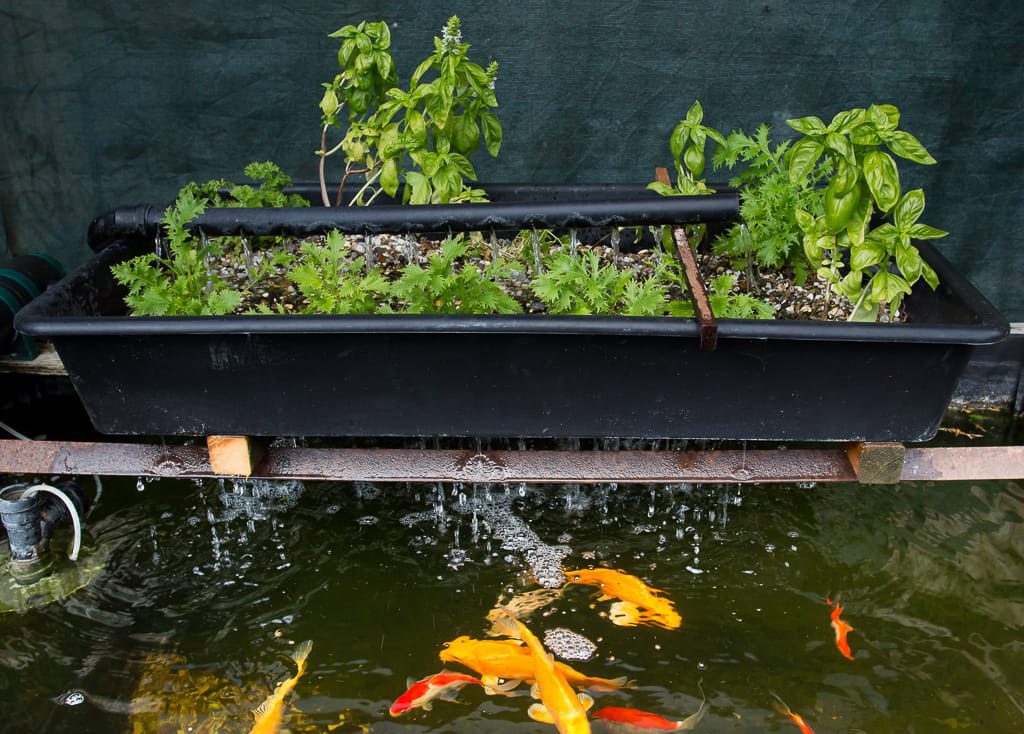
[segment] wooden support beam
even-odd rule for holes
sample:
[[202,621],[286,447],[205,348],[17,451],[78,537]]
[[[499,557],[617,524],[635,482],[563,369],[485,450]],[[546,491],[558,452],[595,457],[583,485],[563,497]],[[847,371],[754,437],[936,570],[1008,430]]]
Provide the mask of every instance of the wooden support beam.
[[54,347],[47,343],[42,345],[37,356],[30,360],[19,359],[12,357],[0,357],[0,373],[12,373],[59,376],[67,376],[66,370]]
[[906,455],[906,450],[903,444],[892,442],[859,442],[847,445],[847,452],[850,463],[857,475],[858,481],[863,484],[895,484],[899,482],[902,474]]
[[209,436],[206,441],[209,454],[210,467],[215,474],[248,477],[253,475],[255,468],[264,455],[266,448],[266,442],[244,436]]

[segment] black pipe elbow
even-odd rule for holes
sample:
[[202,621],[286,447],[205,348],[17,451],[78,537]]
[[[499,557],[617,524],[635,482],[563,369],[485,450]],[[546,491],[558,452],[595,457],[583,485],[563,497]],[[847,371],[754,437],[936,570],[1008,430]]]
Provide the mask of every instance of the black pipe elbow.
[[88,228],[87,243],[94,252],[99,252],[116,239],[127,237],[154,237],[161,214],[158,208],[150,204],[137,204],[139,205],[119,207],[100,215],[93,219]]

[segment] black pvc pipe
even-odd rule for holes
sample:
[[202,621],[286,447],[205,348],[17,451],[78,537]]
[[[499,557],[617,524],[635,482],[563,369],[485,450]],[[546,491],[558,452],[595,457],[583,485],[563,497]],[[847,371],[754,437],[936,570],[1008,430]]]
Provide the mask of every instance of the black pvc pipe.
[[[403,206],[279,208],[212,208],[187,226],[213,236],[230,235],[263,236],[281,234],[309,236],[335,229],[345,233],[457,232],[538,228],[566,229],[599,226],[630,226],[735,221],[739,218],[739,199],[735,192],[702,196],[614,198],[599,200],[531,201],[443,205]],[[90,227],[89,243],[96,252],[104,248],[112,236],[153,238],[156,234],[162,214],[156,207],[142,205],[112,211],[97,218]]]

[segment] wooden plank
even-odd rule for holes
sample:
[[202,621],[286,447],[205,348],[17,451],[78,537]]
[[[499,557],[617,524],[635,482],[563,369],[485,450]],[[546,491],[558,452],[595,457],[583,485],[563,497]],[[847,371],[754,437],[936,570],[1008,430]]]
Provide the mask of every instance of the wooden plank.
[[248,477],[253,475],[256,466],[265,453],[266,443],[246,436],[208,436],[207,441],[210,465],[214,473],[220,475],[241,476]]
[[905,459],[906,449],[902,444],[893,442],[860,442],[847,445],[847,452],[851,465],[856,473],[860,484],[895,484],[900,481]]
[[49,343],[44,343],[41,347],[38,355],[33,360],[21,360],[9,357],[0,357],[0,373],[36,374],[37,375],[66,376],[67,372],[54,347]]

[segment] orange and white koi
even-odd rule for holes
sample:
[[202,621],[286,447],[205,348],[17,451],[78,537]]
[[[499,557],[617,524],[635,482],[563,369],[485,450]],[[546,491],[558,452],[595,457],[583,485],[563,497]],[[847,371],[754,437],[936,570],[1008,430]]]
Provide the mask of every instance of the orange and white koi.
[[608,729],[617,734],[643,734],[659,731],[688,731],[696,729],[705,713],[706,700],[696,713],[682,720],[672,721],[653,713],[631,708],[619,707],[605,707],[591,714],[592,718],[602,721]]
[[849,632],[853,631],[853,627],[840,619],[843,609],[842,605],[827,598],[826,603],[834,607],[830,615],[831,625],[835,632],[835,643],[837,648],[842,655],[848,659],[853,660],[854,658],[848,643],[847,636]]
[[801,716],[793,712],[778,696],[772,693],[776,700],[775,709],[780,715],[788,717],[799,729],[802,734],[815,734],[810,726],[805,722]]
[[312,642],[308,640],[298,645],[292,656],[297,666],[297,672],[295,676],[279,683],[267,699],[254,711],[255,722],[249,734],[275,734],[279,731],[283,716],[284,699],[295,687],[306,668],[306,660],[312,648]]
[[469,684],[483,685],[482,680],[465,674],[443,671],[417,681],[409,681],[407,690],[389,707],[389,712],[392,717],[396,717],[406,713],[416,708],[421,708],[427,711],[431,711],[433,699],[439,699],[454,702],[456,693],[463,687]]
[[[497,680],[535,682],[535,662],[529,650],[517,640],[481,640],[461,636],[446,643],[438,655],[442,661],[457,663],[477,672],[485,685],[492,689],[507,690],[506,686],[499,685]],[[561,662],[554,662],[555,667],[573,687],[609,691],[616,691],[628,686],[630,682],[625,677],[610,679],[588,676]]]
[[514,635],[523,641],[534,661],[535,674],[534,694],[542,703],[531,705],[528,710],[530,718],[540,722],[554,724],[560,734],[590,734],[591,730],[586,711],[594,702],[586,693],[577,693],[559,670],[551,656],[532,632],[521,622],[513,616],[507,616],[505,620],[509,625],[507,634]]
[[619,626],[634,626],[638,624],[648,624],[667,629],[677,629],[681,623],[681,618],[671,600],[661,596],[664,592],[649,586],[635,576],[621,571],[601,568],[564,571],[570,583],[597,586],[601,592],[599,600],[616,599],[621,600],[612,604],[609,614],[610,621]]

